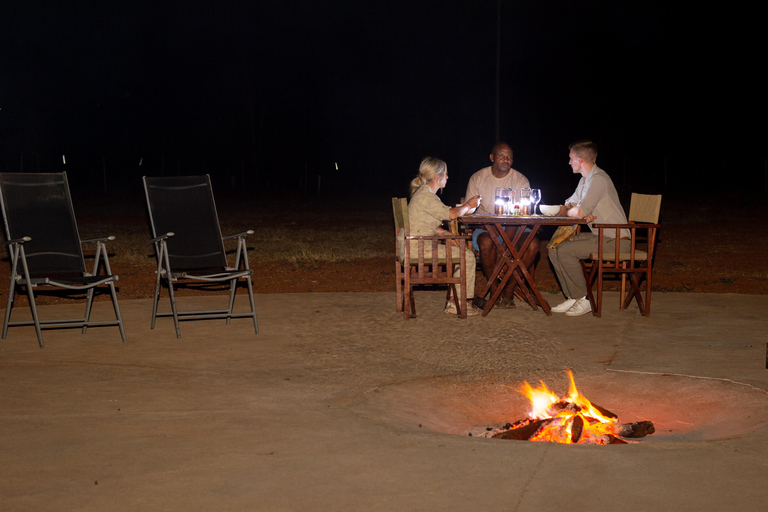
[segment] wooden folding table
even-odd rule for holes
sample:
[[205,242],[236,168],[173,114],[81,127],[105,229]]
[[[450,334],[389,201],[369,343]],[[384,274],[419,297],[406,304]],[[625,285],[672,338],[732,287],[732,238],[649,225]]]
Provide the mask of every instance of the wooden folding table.
[[[514,278],[525,295],[528,302],[535,311],[537,308],[535,298],[549,317],[551,313],[549,305],[541,295],[533,279],[523,263],[522,258],[541,226],[565,226],[579,224],[586,224],[586,220],[568,217],[535,215],[531,216],[477,215],[460,216],[459,221],[475,229],[480,228],[487,230],[499,253],[500,257],[490,277],[482,288],[476,292],[476,296],[484,297],[495,280],[500,278],[500,283],[495,292],[485,306],[482,315],[486,316],[498,299],[503,289],[510,279]],[[505,226],[516,226],[529,229],[518,229],[514,238],[510,239],[505,230]],[[521,244],[518,243],[525,233],[525,238]]]

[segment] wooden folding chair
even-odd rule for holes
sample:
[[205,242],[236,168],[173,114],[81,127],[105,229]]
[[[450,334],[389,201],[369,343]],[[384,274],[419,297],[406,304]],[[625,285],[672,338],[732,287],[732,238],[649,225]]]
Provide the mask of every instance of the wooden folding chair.
[[[642,315],[650,316],[653,258],[655,250],[657,231],[661,227],[658,223],[662,195],[648,195],[632,193],[628,224],[593,224],[598,230],[598,252],[590,254],[590,259],[581,261],[582,267],[587,283],[587,295],[592,306],[593,316],[601,317],[603,284],[604,274],[618,274],[621,278],[621,286],[620,309],[626,309],[634,297]],[[631,247],[629,253],[621,253],[620,244],[616,243],[615,251],[609,254],[603,252],[604,231],[615,230],[616,240],[620,238],[621,230],[629,230],[631,235]],[[641,293],[640,284],[645,281],[645,300]],[[596,279],[597,299],[593,295],[593,285]],[[642,250],[638,248],[638,243],[645,245],[646,249]],[[627,292],[627,283],[631,286]]]
[[[416,317],[415,300],[413,294],[413,285],[439,285],[448,284],[446,301],[453,300],[457,306],[460,319],[467,317],[467,296],[465,251],[471,236],[459,235],[412,236],[410,233],[407,198],[392,198],[393,211],[395,223],[396,311],[403,313],[405,319]],[[459,277],[453,276],[456,264],[460,267]],[[414,255],[411,245],[411,241],[416,242],[416,250]],[[459,287],[458,294],[456,287],[457,283]],[[454,245],[455,240],[458,246]]]

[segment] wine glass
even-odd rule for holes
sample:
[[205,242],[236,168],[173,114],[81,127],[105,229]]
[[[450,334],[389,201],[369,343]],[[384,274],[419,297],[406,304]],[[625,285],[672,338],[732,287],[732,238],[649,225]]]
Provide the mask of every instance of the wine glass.
[[541,200],[541,193],[540,189],[534,188],[531,189],[530,198],[532,205],[533,203],[532,210],[532,215],[536,215],[536,207]]

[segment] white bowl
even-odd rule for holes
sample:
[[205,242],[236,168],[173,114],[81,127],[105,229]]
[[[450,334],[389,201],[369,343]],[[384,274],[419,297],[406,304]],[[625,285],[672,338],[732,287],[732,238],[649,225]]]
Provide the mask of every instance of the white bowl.
[[560,205],[542,205],[544,204],[538,206],[542,214],[545,215],[550,216],[554,216],[558,214],[560,209]]

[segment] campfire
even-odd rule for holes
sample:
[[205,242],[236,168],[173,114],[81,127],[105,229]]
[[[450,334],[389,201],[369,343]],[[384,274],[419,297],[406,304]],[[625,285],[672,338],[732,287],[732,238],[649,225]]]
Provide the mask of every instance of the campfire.
[[535,389],[525,382],[519,391],[530,400],[532,408],[529,418],[506,424],[500,429],[487,428],[490,437],[504,439],[553,442],[568,444],[627,444],[626,439],[637,439],[651,434],[655,431],[652,421],[643,421],[632,423],[620,423],[616,414],[591,402],[577,391],[572,371],[568,370],[570,385],[568,393],[562,398],[551,392],[543,382]]

